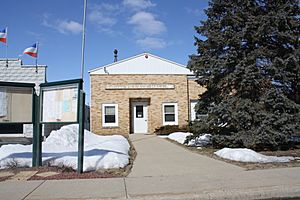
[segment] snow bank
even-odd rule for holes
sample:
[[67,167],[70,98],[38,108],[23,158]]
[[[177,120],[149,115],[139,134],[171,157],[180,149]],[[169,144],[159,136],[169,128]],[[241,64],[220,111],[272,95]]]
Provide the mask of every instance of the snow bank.
[[223,158],[235,161],[246,162],[268,163],[273,162],[288,162],[296,159],[293,157],[284,157],[270,156],[266,156],[258,153],[250,149],[242,148],[230,149],[232,148],[224,148],[220,150],[213,153],[222,158]]
[[[84,135],[85,139],[84,144],[84,160],[83,171],[91,171],[99,169],[117,168],[124,167],[129,163],[129,157],[128,153],[130,146],[126,138],[120,135],[104,136],[97,135],[85,130]],[[76,170],[77,168],[78,140],[78,125],[67,125],[56,131],[52,131],[50,135],[42,144],[42,159],[44,165],[48,164],[52,166],[64,166],[71,167]],[[13,145],[5,145],[0,148],[0,169],[6,168],[10,166],[15,165],[22,167],[26,166],[30,167],[32,163],[32,145],[25,145],[15,144]]]
[[207,146],[207,145],[211,144],[211,136],[213,135],[209,134],[205,134],[203,135],[202,135],[198,137],[196,137],[196,138],[189,141],[188,146],[192,146],[199,147]]
[[[205,146],[211,143],[211,134],[205,134],[189,141],[187,145],[188,146],[193,146],[200,147]],[[167,138],[175,141],[181,144],[184,144],[185,141],[188,136],[192,135],[192,133],[184,132],[176,132],[162,138]]]
[[169,134],[167,137],[167,138],[175,141],[181,144],[185,144],[184,143],[186,139],[186,137],[191,135],[191,133],[181,132],[176,132]]

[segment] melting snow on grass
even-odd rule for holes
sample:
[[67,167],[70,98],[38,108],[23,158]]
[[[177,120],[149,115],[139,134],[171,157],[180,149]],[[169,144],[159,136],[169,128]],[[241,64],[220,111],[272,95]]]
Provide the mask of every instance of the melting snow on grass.
[[220,150],[215,152],[216,155],[222,158],[223,158],[235,161],[244,162],[253,162],[262,163],[281,162],[289,162],[296,159],[294,157],[286,156],[281,157],[273,156],[266,156],[258,153],[250,149],[242,148],[238,148],[234,149],[230,148],[224,148]]
[[175,132],[167,136],[168,139],[173,140],[181,144],[185,144],[184,143],[186,139],[186,137],[191,135],[191,133],[181,132]]
[[[193,146],[200,147],[205,146],[211,143],[211,134],[203,134],[205,135],[200,135],[200,136],[193,139],[188,142],[187,146]],[[163,138],[167,138],[171,140],[173,140],[181,144],[184,144],[185,141],[188,136],[192,135],[192,133],[176,132],[175,133],[171,133],[171,134],[167,136],[163,136]]]
[[[85,138],[84,145],[84,160],[83,171],[91,171],[99,169],[120,168],[125,167],[129,162],[129,156],[128,154],[130,146],[126,138],[120,135],[106,136],[101,136],[85,130],[84,137]],[[62,167],[63,166],[70,167],[76,170],[77,169],[78,139],[78,125],[67,125],[56,131],[52,131],[50,135],[42,144],[43,165],[58,166]],[[6,168],[11,166],[26,167],[30,167],[32,163],[32,145],[25,145],[15,144],[13,145],[4,145],[0,147],[0,169]]]
[[[211,134],[205,134],[200,136],[199,136],[194,139],[190,140],[187,145],[188,146],[195,146],[200,147],[205,146],[211,143]],[[188,136],[192,135],[192,133],[184,132],[175,132],[163,138],[169,138],[167,139],[173,140],[181,144],[184,144],[185,141]]]
[[[242,148],[238,148],[234,149],[230,148],[224,148],[220,150],[213,153],[222,158],[223,158],[235,161],[244,162],[268,163],[275,162],[289,162],[294,160],[299,158],[297,158],[288,156],[279,157],[275,156],[268,156],[260,154],[250,149]],[[211,134],[205,134],[189,141],[187,145],[188,146],[193,146],[200,147],[205,146],[211,144]],[[183,145],[185,141],[188,136],[192,135],[192,133],[179,132],[175,132],[167,136],[160,136],[163,138],[167,138],[175,141]]]
[[206,146],[211,144],[211,134],[205,134],[200,136],[199,136],[189,141],[188,146],[192,146],[201,147]]

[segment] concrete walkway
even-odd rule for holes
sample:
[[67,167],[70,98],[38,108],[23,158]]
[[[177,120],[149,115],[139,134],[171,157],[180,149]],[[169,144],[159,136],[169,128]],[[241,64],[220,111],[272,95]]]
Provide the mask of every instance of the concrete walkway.
[[132,135],[130,137],[138,153],[131,174],[125,178],[78,180],[33,181],[8,181],[0,183],[0,199],[68,199],[226,199],[261,199],[275,197],[300,197],[300,168],[289,168],[247,171],[242,168],[193,153],[175,144],[170,143],[164,139],[149,135]]
[[130,138],[134,145],[136,149],[138,154],[136,159],[131,173],[129,176],[130,178],[139,177],[159,177],[182,176],[192,175],[195,176],[201,176],[202,179],[206,178],[215,177],[220,177],[237,174],[245,170],[234,165],[229,164],[194,153],[170,142],[156,136],[150,135],[139,135],[135,134],[130,136]]
[[241,199],[267,198],[281,196],[296,196],[300,197],[300,168],[286,168],[276,169],[247,171],[243,168],[194,153],[177,145],[155,136],[147,135],[132,135],[130,137],[138,153],[131,173],[126,180],[128,195],[132,197],[150,195],[178,195],[185,198],[192,197],[204,199],[209,198],[224,199],[224,197]]

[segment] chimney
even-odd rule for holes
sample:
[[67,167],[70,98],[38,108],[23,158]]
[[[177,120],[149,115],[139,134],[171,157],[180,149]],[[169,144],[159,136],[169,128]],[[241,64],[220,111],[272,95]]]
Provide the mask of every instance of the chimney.
[[118,60],[118,56],[117,53],[118,55],[118,50],[116,49],[114,49],[114,62],[117,62]]

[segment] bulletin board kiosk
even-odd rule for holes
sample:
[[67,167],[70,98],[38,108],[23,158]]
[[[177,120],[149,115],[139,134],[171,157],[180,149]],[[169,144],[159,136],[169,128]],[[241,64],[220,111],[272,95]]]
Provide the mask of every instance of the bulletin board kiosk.
[[[83,81],[82,79],[73,79],[75,80],[70,80],[54,82],[44,83],[40,85],[40,102],[38,117],[39,128],[43,124],[79,124],[78,147],[78,165],[77,169],[78,173],[82,173],[83,169],[84,135],[84,124],[85,94],[82,89]],[[37,163],[39,167],[41,164],[41,152],[38,152]],[[41,145],[41,140],[39,139],[38,147],[42,148]]]
[[77,169],[78,173],[82,173],[83,169],[84,135],[84,124],[85,94],[82,89],[83,81],[82,79],[74,79],[70,80],[45,83],[40,85],[40,96],[37,95],[35,89],[35,84],[27,83],[0,82],[0,124],[10,125],[19,124],[33,124],[33,138],[32,161],[32,166],[37,167],[42,165],[42,124],[79,124],[78,139],[78,165]]

